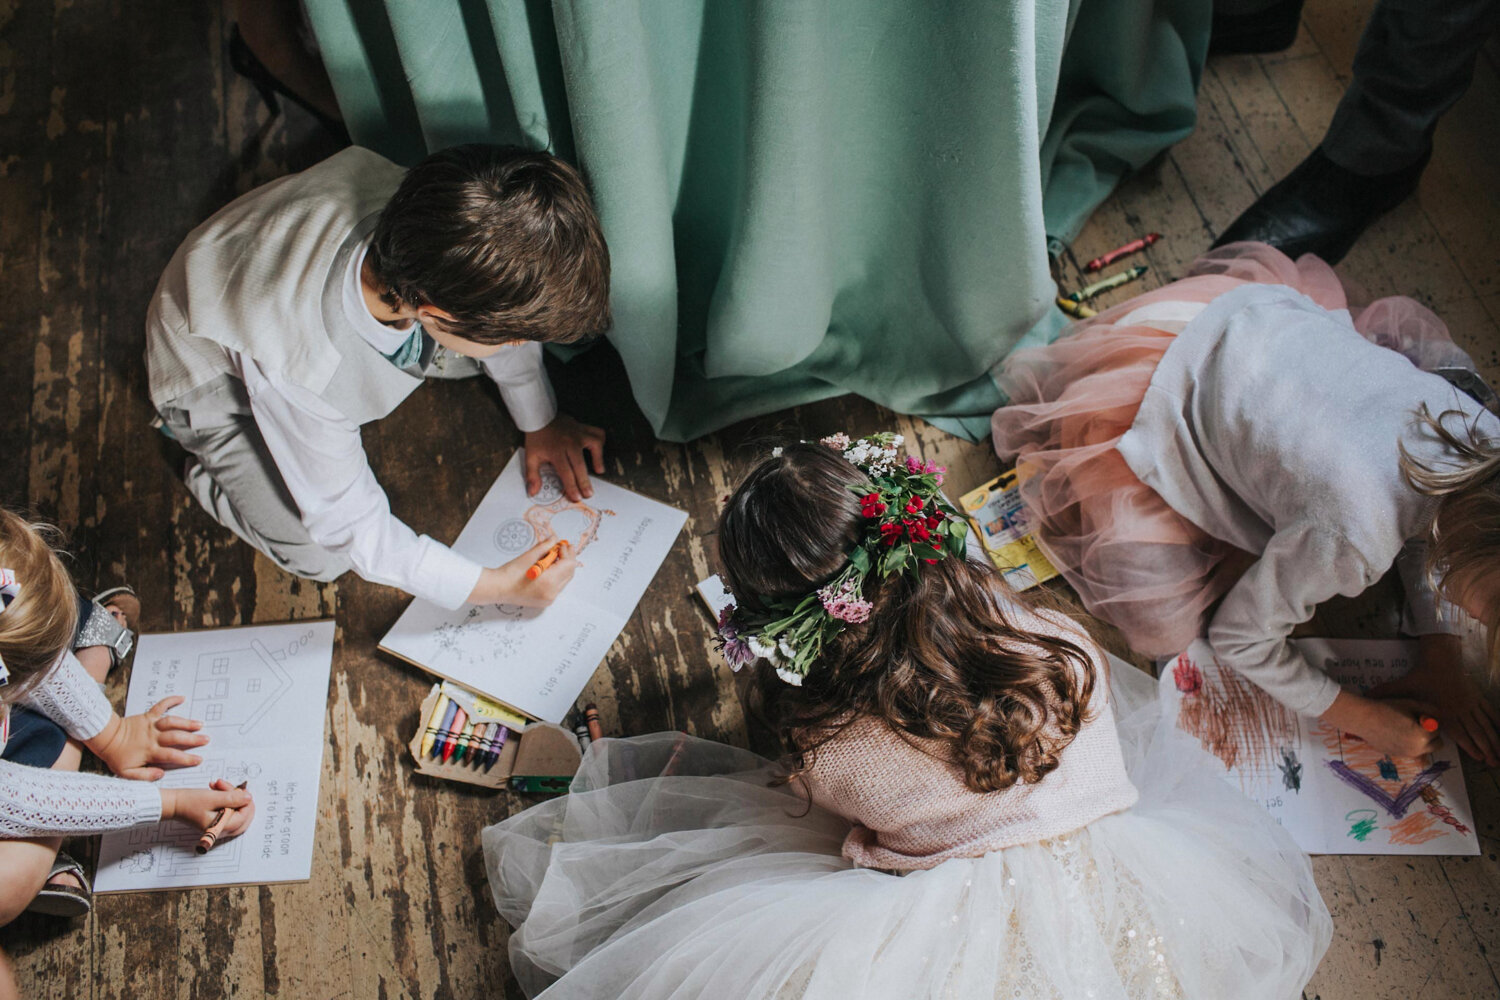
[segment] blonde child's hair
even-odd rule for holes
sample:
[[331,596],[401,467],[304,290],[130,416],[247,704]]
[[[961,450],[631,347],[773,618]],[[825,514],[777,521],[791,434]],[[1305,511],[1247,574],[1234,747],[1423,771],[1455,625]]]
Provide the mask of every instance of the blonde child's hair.
[[11,703],[44,678],[73,640],[78,614],[74,585],[51,543],[60,539],[60,533],[49,525],[31,522],[13,512],[0,508],[0,566],[13,571],[21,592],[0,615],[0,655],[10,674],[9,684],[0,687],[0,700]]
[[[1417,412],[1418,421],[1456,455],[1455,460],[1433,465],[1415,459],[1402,445],[1400,449],[1401,470],[1408,483],[1421,494],[1438,498],[1437,509],[1429,530],[1427,570],[1437,589],[1449,600],[1461,601],[1467,589],[1489,580],[1494,595],[1485,609],[1491,674],[1500,678],[1500,439],[1482,437],[1475,422],[1468,421],[1462,410],[1446,410],[1435,417],[1424,403]],[[1450,417],[1457,417],[1463,428],[1457,432],[1446,425]]]

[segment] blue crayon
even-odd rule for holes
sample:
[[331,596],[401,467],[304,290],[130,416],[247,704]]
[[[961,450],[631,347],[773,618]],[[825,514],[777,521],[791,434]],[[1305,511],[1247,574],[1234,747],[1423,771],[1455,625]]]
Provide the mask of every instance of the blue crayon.
[[[458,707],[457,703],[450,699],[441,724],[438,728],[439,737],[445,737],[451,729]],[[432,757],[441,757],[442,747],[447,740],[440,738],[435,740],[432,749],[428,754]]]

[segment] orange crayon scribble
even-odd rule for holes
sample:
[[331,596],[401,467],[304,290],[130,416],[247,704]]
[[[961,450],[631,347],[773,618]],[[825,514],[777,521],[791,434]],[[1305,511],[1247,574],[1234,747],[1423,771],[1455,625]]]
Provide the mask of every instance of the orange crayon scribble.
[[[1314,736],[1326,750],[1331,759],[1343,761],[1350,769],[1371,780],[1393,797],[1399,794],[1409,781],[1432,763],[1431,755],[1412,757],[1390,756],[1360,739],[1354,738],[1325,723],[1320,723],[1314,731]],[[1382,761],[1386,761],[1388,769],[1392,767],[1395,778],[1386,777],[1381,768]]]
[[1441,819],[1427,811],[1411,813],[1387,827],[1390,844],[1411,846],[1419,845],[1445,835],[1444,823]]

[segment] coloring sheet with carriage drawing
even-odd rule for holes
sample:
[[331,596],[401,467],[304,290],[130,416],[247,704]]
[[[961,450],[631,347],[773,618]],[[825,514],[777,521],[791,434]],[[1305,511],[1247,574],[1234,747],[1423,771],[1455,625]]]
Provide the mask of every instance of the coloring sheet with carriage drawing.
[[162,786],[207,788],[214,779],[223,778],[236,785],[245,782],[257,808],[247,831],[200,856],[194,850],[200,831],[171,819],[104,835],[95,885],[99,893],[293,881],[310,879],[325,738],[325,714],[335,631],[333,620],[140,636],[132,667],[125,715],[142,713],[167,696],[182,695],[186,700],[170,714],[201,720],[210,742],[194,752],[203,758],[200,765],[166,772]]
[[517,451],[481,502],[452,548],[487,567],[510,561],[544,538],[568,539],[581,566],[553,605],[541,610],[508,605],[465,606],[453,612],[415,599],[379,644],[382,649],[529,716],[558,724],[568,711],[630,617],[685,522],[686,513],[592,477],[593,497],[576,503],[567,500],[552,469],[543,467],[543,486],[537,496],[527,497],[524,484],[524,451]]
[[[1456,747],[1448,740],[1433,754],[1417,758],[1392,757],[1314,718],[1296,716],[1247,679],[1217,663],[1207,643],[1199,639],[1181,656],[1161,662],[1160,689],[1177,723],[1171,737],[1195,742],[1223,762],[1225,779],[1265,806],[1306,852],[1320,854],[1476,855],[1480,850]],[[1300,639],[1293,642],[1308,660],[1344,685],[1362,692],[1406,673],[1415,662],[1417,644],[1413,641]]]

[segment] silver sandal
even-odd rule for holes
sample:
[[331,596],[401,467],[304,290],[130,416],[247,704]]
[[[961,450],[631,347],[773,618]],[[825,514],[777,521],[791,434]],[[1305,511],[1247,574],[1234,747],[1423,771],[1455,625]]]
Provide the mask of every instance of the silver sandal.
[[[80,863],[67,854],[59,852],[53,863],[45,884],[28,906],[26,911],[61,917],[72,918],[86,915],[91,912],[93,904],[93,892],[91,883]],[[79,886],[52,884],[51,880],[62,873],[72,874],[79,881]]]
[[135,635],[134,631],[120,623],[105,607],[109,600],[122,594],[136,597],[135,591],[131,587],[122,585],[108,589],[94,596],[90,603],[88,616],[80,625],[73,647],[77,650],[92,646],[101,646],[109,650],[113,667],[117,667],[132,651]]

